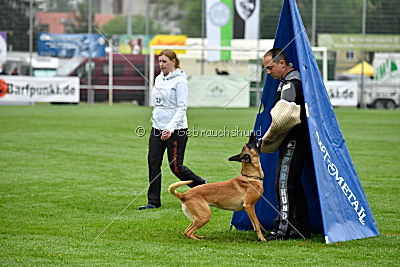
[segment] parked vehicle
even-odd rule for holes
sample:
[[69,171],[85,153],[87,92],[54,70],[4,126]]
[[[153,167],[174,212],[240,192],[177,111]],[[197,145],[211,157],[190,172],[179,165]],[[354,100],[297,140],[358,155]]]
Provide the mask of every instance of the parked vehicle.
[[[367,108],[386,109],[394,109],[400,106],[400,83],[396,80],[377,81],[369,78],[370,77],[364,77],[364,81],[363,100]],[[337,77],[337,80],[344,81],[355,81],[358,83],[358,87],[356,91],[358,92],[358,108],[361,104],[361,75],[342,75]]]
[[[34,56],[32,59],[32,76],[39,77],[50,77],[55,76],[57,69],[59,65],[59,58],[50,57]],[[29,76],[30,72],[29,56],[28,54],[24,55],[20,55],[14,56],[9,56],[6,61],[2,65],[6,68],[2,71],[4,71],[5,75],[20,75]]]
[[[129,55],[113,54],[113,102],[132,101],[137,101],[139,105],[144,105],[144,95],[147,83],[144,77],[145,71],[145,55]],[[99,102],[108,101],[109,93],[109,59],[108,55],[105,57],[92,59],[92,87],[94,90],[94,101]],[[80,78],[80,101],[87,101],[87,97],[89,62],[88,58],[73,58],[58,69],[57,76],[76,76]],[[156,56],[155,65],[156,76],[160,71],[158,61],[158,56]]]
[[371,93],[373,100],[372,105],[376,108],[380,108],[393,109],[400,106],[400,53],[374,53],[374,57],[373,64],[375,71],[375,83],[371,87],[372,90]]
[[56,75],[57,69],[59,66],[59,59],[54,57],[33,57],[32,60],[32,75],[36,77],[52,77]]
[[[379,109],[394,109],[400,106],[400,84],[389,84],[374,82],[365,84],[364,89],[364,102],[368,108],[369,107]],[[359,98],[359,104],[360,102],[360,96]]]

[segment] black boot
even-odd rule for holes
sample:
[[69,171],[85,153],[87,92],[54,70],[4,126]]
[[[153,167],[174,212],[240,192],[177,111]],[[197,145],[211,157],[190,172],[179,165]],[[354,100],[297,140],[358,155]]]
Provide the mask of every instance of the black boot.
[[266,241],[280,240],[284,240],[289,239],[283,235],[282,235],[277,232],[271,231],[273,232],[271,232],[265,237]]
[[152,204],[146,204],[148,205],[141,206],[140,205],[139,210],[152,209],[158,208],[161,206],[156,206]]

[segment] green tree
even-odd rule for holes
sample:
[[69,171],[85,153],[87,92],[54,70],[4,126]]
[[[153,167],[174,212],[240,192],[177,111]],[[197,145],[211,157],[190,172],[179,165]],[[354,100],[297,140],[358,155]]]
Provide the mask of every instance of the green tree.
[[[317,23],[316,27],[317,33],[361,33],[362,19],[362,1],[346,0],[327,1],[317,0]],[[202,1],[171,0],[167,1],[163,0],[151,0],[155,7],[155,14],[159,19],[163,19],[167,21],[177,21],[182,33],[192,37],[201,37],[201,25]],[[366,33],[400,34],[400,0],[367,0],[367,10]],[[274,38],[279,19],[283,1],[269,0],[260,0],[260,38]],[[308,34],[311,35],[312,7],[312,0],[297,0],[298,7]]]
[[367,10],[366,33],[370,33],[393,34],[400,34],[400,0],[370,0]]
[[[363,1],[345,0],[339,1],[317,1],[316,28],[317,33],[357,33],[361,32],[362,2]],[[312,22],[312,0],[300,0],[298,4],[299,9],[302,19],[307,31],[308,35],[311,36]]]
[[3,0],[0,11],[0,29],[7,32],[7,43],[10,48],[11,46],[13,50],[25,51],[29,51],[29,1]]
[[179,0],[172,0],[168,1],[162,0],[154,0],[152,1],[155,5],[155,13],[158,19],[166,21],[176,21],[179,26],[181,30],[181,33],[186,35],[189,37],[201,37],[202,7],[202,0],[195,1]]
[[[74,14],[74,22],[70,24],[66,25],[66,30],[65,28],[66,33],[87,33],[88,31],[88,20],[89,12],[88,4],[84,2],[82,2],[77,4],[77,10]],[[94,22],[95,11],[96,10],[92,9],[92,19],[91,17],[92,25],[92,33],[97,33],[96,29],[97,27]]]
[[60,0],[44,0],[45,4],[47,7],[47,11],[52,12],[69,12],[73,9],[72,5],[70,1]]
[[[107,23],[101,27],[102,32],[107,36],[111,36],[115,34],[127,34],[127,16],[118,15]],[[145,34],[145,30],[146,20],[144,16],[134,16],[132,19],[132,34]],[[165,33],[167,32],[160,27],[155,27],[154,22],[151,18],[149,24],[149,34]]]
[[184,1],[183,10],[185,10],[185,14],[182,17],[179,22],[182,27],[182,32],[191,37],[201,37],[202,31],[201,22],[202,24],[202,1]]
[[[316,27],[317,33],[361,33],[362,21],[362,1],[347,0],[335,1],[325,1],[317,0]],[[372,33],[400,34],[400,0],[367,0],[367,9],[366,32]],[[261,38],[274,38],[275,32],[279,21],[280,13],[283,1],[266,0],[261,2],[260,21]],[[309,36],[311,36],[312,20],[312,0],[297,0],[298,7],[304,24]]]
[[121,15],[118,15],[113,19],[104,24],[101,29],[103,34],[104,34],[109,37],[115,34],[125,34],[127,29],[126,30],[127,21],[126,17]]
[[280,13],[283,1],[267,0],[263,1],[260,1],[260,38],[263,39],[270,39],[274,38],[276,31],[277,26],[279,21]]

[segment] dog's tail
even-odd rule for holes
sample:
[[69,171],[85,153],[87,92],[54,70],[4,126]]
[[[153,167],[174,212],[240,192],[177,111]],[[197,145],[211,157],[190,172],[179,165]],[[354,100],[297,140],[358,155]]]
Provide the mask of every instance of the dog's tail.
[[189,181],[182,181],[174,183],[169,186],[168,190],[171,194],[175,196],[179,199],[182,199],[182,196],[183,194],[176,191],[176,189],[182,186],[190,184],[194,181],[190,180],[187,180]]

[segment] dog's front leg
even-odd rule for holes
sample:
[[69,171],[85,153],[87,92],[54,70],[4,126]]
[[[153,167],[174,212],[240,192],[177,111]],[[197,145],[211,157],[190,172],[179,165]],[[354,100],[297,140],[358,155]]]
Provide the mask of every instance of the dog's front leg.
[[260,226],[260,223],[256,215],[254,207],[254,204],[248,204],[244,203],[244,208],[247,214],[253,225],[253,227],[258,236],[259,240],[263,241],[267,241],[266,240],[262,234]]

